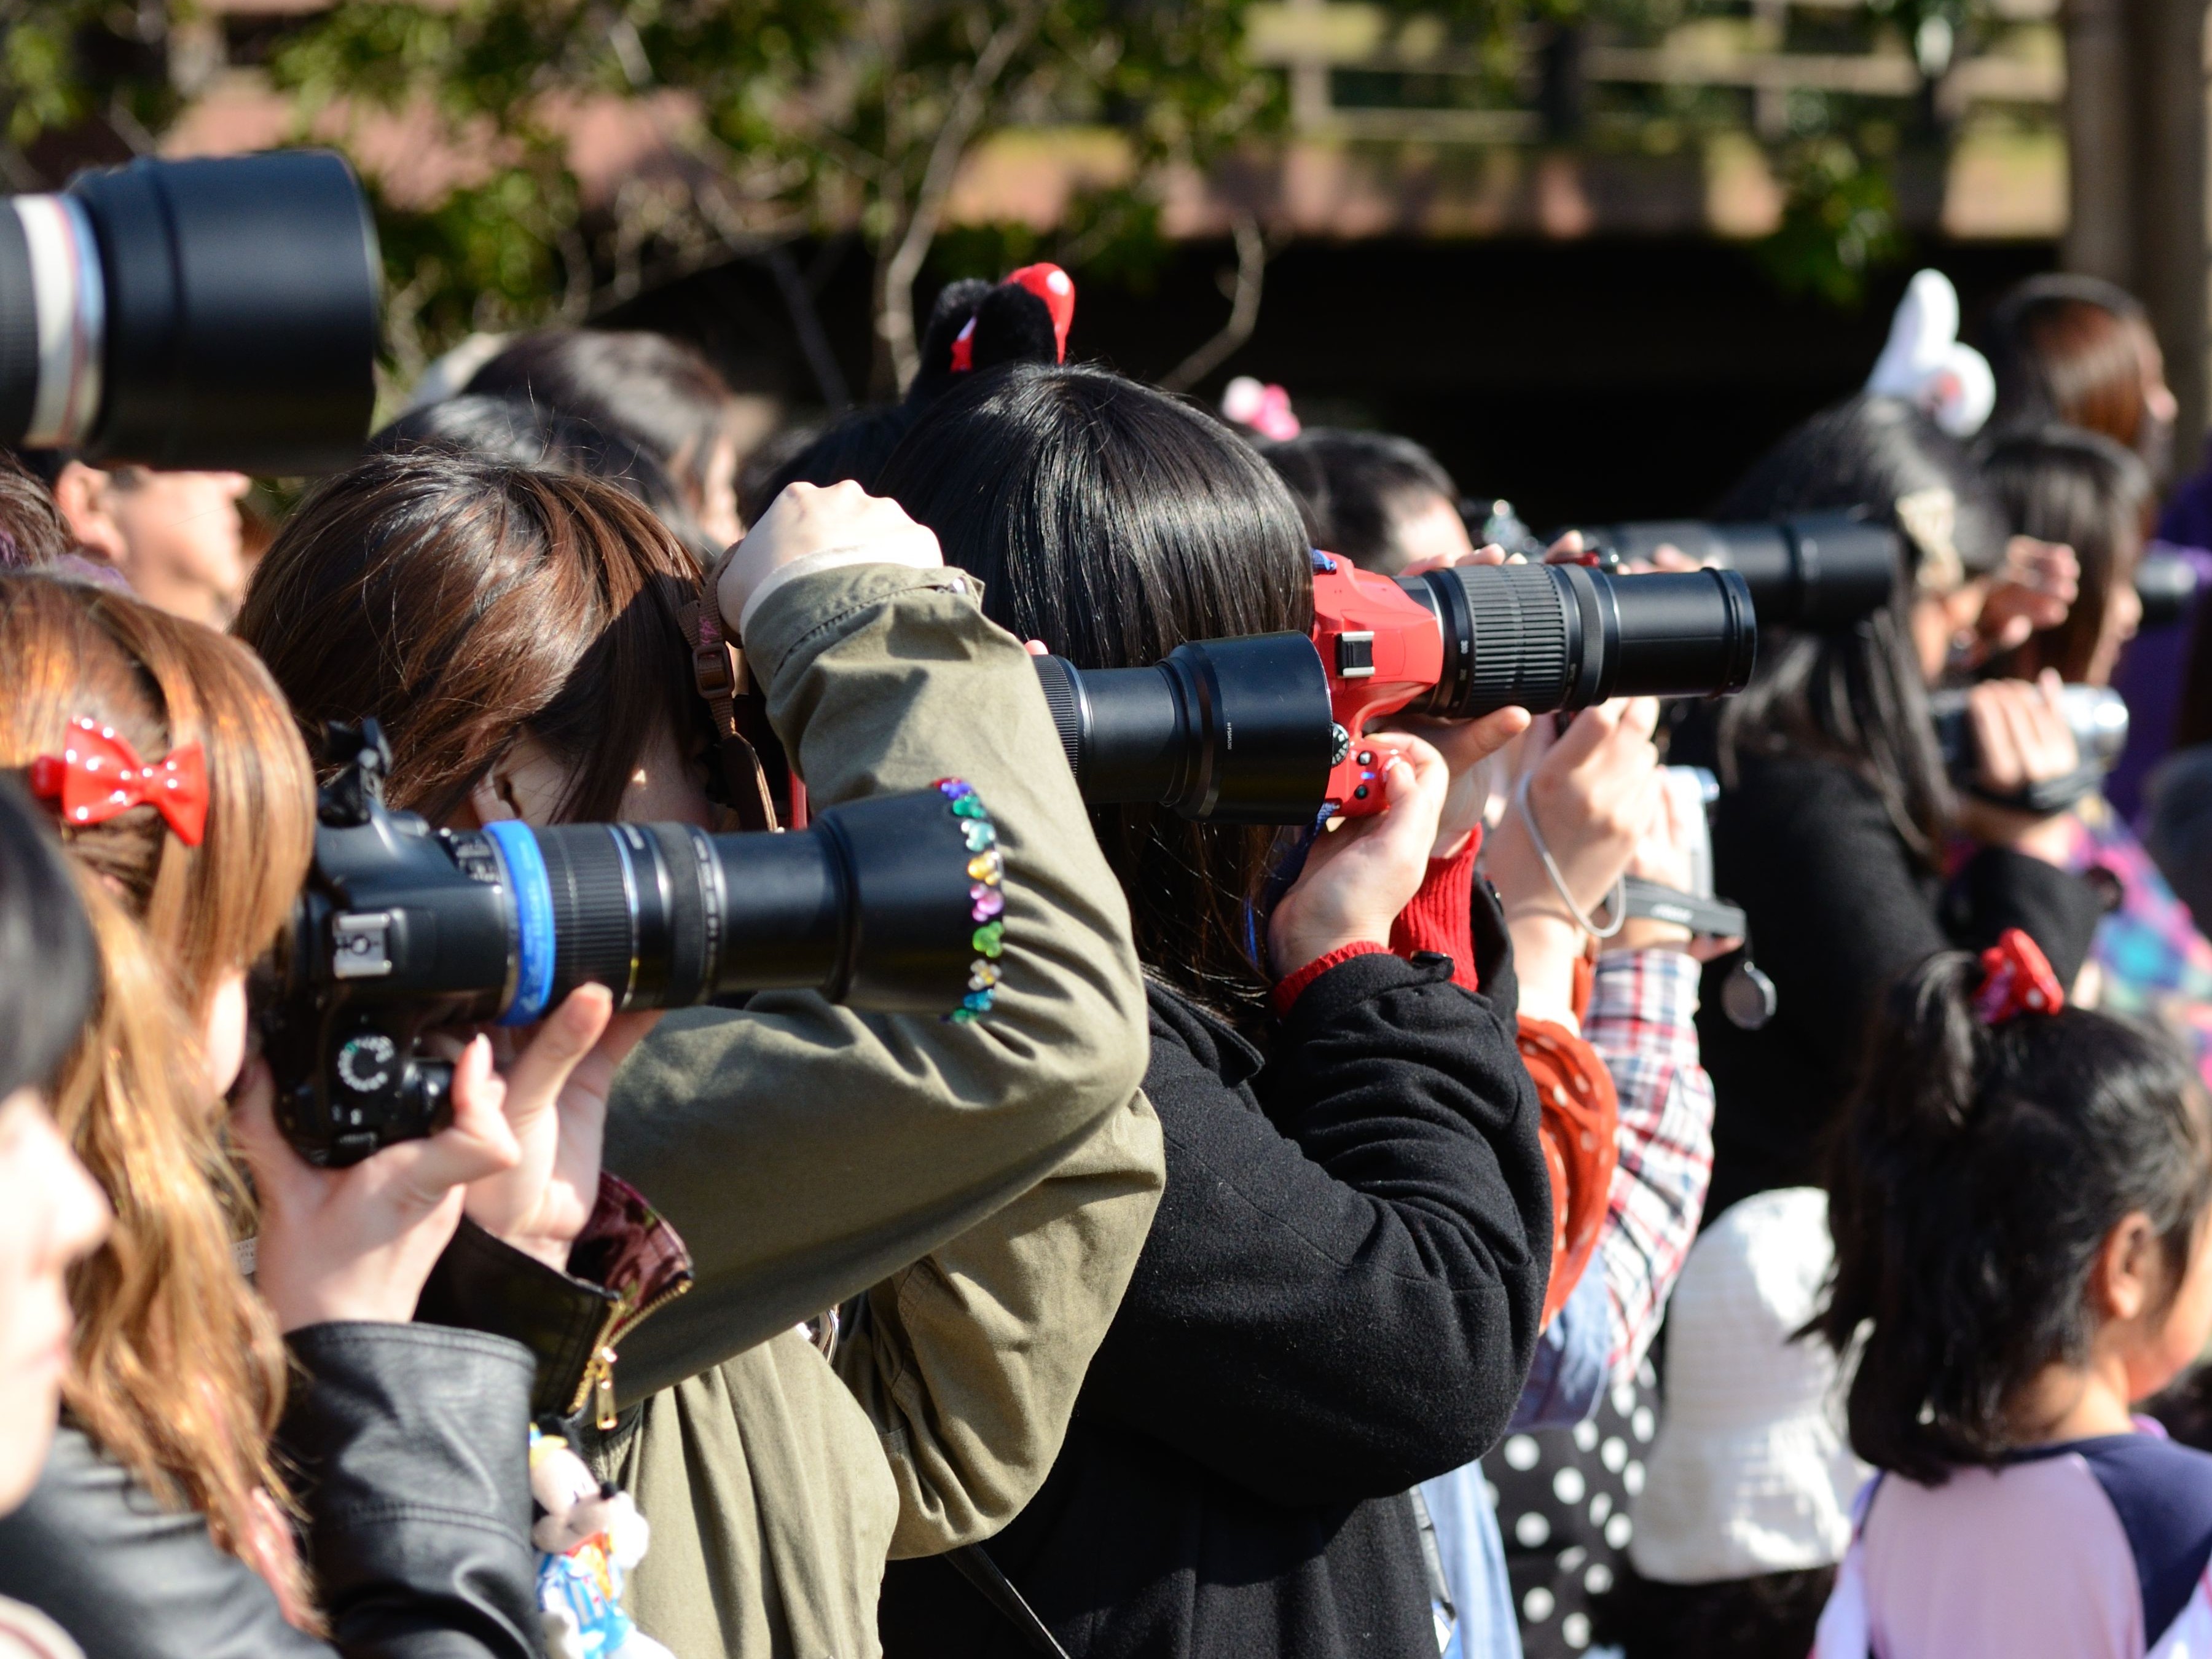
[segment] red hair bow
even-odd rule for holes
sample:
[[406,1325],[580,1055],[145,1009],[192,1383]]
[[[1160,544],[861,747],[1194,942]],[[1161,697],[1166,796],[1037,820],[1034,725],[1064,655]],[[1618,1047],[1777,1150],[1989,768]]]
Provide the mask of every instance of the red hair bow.
[[209,797],[204,755],[201,743],[192,741],[152,764],[143,763],[125,740],[112,728],[81,716],[70,721],[70,735],[62,755],[40,755],[32,763],[29,781],[33,796],[56,801],[63,823],[76,828],[100,824],[141,805],[154,805],[184,844],[198,847],[204,837]]
[[1976,1016],[1985,1024],[1996,1025],[2023,1013],[2052,1014],[2064,1008],[2064,990],[2042,951],[2027,933],[2017,927],[2006,929],[1996,944],[1981,953],[1984,978],[1972,997]]

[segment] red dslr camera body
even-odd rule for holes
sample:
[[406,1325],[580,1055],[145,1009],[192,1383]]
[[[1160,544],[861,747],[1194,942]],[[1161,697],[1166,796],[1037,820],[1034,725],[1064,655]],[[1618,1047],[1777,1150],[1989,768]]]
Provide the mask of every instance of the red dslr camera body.
[[1335,556],[1316,552],[1314,560],[1312,641],[1326,675],[1334,726],[1333,763],[1324,794],[1347,817],[1379,811],[1383,803],[1376,753],[1358,740],[1370,722],[1399,712],[1433,691],[1443,672],[1446,652],[1437,615],[1389,577],[1364,572]]

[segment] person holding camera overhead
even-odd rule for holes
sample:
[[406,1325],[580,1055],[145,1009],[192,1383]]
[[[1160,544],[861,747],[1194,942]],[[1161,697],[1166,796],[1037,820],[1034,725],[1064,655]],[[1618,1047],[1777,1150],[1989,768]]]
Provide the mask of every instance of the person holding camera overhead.
[[[0,576],[0,653],[12,677],[0,710],[0,761],[59,829],[97,942],[98,980],[88,1023],[53,1084],[58,1120],[115,1211],[112,1234],[74,1278],[76,1332],[64,1397],[70,1416],[35,1491],[0,1527],[0,1593],[33,1605],[99,1656],[536,1654],[540,1642],[523,1450],[533,1376],[530,1351],[498,1335],[409,1322],[427,1279],[466,1213],[518,1251],[563,1255],[591,1208],[605,1078],[634,1030],[609,1036],[606,994],[579,991],[549,1019],[501,1080],[482,1042],[465,1051],[455,1075],[453,1127],[338,1173],[313,1170],[276,1133],[266,1066],[248,1059],[244,974],[288,915],[309,859],[313,794],[305,755],[267,674],[238,644],[102,588],[36,572]],[[236,1082],[228,1134],[252,1170],[260,1226],[255,1285],[233,1259],[233,1220],[247,1205],[225,1157],[222,1097]]]
[[[1188,823],[1162,806],[1100,808],[1091,818],[1132,909],[1150,998],[1152,1057],[1145,1084],[1167,1131],[1168,1186],[1130,1287],[1094,1362],[1051,1478],[987,1553],[1066,1653],[1308,1656],[1434,1651],[1439,1597],[1408,1488],[1479,1455],[1501,1432],[1528,1373],[1544,1304],[1553,1216],[1534,1085],[1516,1050],[1510,951],[1495,903],[1472,880],[1478,792],[1453,786],[1528,719],[1512,709],[1438,732],[1450,756],[1411,734],[1375,735],[1389,808],[1315,839],[1302,868],[1269,902],[1285,839],[1268,829]],[[1275,474],[1229,430],[1176,399],[1098,369],[1018,366],[978,376],[935,404],[893,455],[882,483],[983,586],[990,615],[1085,670],[1155,663],[1182,641],[1308,628],[1314,568],[1297,508]],[[1042,1643],[939,1562],[895,1563],[882,1608],[887,1654],[1023,1655]],[[1462,989],[1445,951],[1473,914],[1481,988]],[[1392,954],[1403,916],[1411,959]]]
[[[615,1407],[579,1431],[596,1468],[632,1492],[653,1529],[653,1549],[630,1580],[630,1613],[679,1655],[874,1652],[877,1589],[888,1556],[939,1553],[987,1536],[1024,1504],[1057,1453],[1070,1407],[1144,1240],[1162,1179],[1159,1125],[1137,1088],[1145,1055],[1142,993],[1125,903],[1092,839],[1029,657],[978,609],[970,580],[942,566],[935,538],[891,504],[848,485],[793,485],[726,558],[702,607],[718,611],[815,806],[966,778],[989,811],[1002,863],[1004,948],[980,1018],[860,1014],[804,991],[668,1013],[614,1081],[606,1162],[648,1191],[692,1251],[696,1285],[623,1335],[610,1382]],[[303,727],[374,715],[392,742],[389,801],[455,827],[515,817],[539,825],[617,818],[716,825],[733,786],[694,675],[702,581],[689,553],[647,510],[606,483],[445,451],[370,458],[303,503],[258,569],[238,626],[268,660]]]

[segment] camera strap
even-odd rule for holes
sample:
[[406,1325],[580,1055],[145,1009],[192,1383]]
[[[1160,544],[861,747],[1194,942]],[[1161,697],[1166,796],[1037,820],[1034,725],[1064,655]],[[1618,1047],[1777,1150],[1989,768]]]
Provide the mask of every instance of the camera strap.
[[744,830],[773,830],[780,827],[765,770],[756,748],[738,727],[736,702],[750,689],[741,652],[726,641],[714,607],[696,599],[682,606],[678,617],[691,650],[696,689],[707,704],[715,734],[717,754],[730,805]]
[[1066,1650],[1020,1593],[980,1545],[969,1545],[945,1553],[945,1560],[964,1577],[1020,1634],[1027,1645],[1044,1659],[1070,1659]]

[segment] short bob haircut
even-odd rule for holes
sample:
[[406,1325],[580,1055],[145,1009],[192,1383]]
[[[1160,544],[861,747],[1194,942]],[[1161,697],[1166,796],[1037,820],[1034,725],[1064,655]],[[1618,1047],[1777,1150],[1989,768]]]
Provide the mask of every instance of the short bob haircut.
[[[947,561],[979,576],[992,620],[1088,669],[1151,665],[1186,641],[1309,629],[1312,604],[1310,551],[1298,509],[1284,484],[1249,446],[1210,416],[1169,396],[1099,368],[1016,364],[977,375],[931,407],[884,467],[881,489],[937,533]],[[1190,823],[1161,806],[1103,808],[1092,814],[1102,847],[1131,901],[1139,955],[1150,971],[1185,993],[1242,1019],[1263,1015],[1267,981],[1256,955],[1265,925],[1255,911],[1275,860],[1273,830]]]

